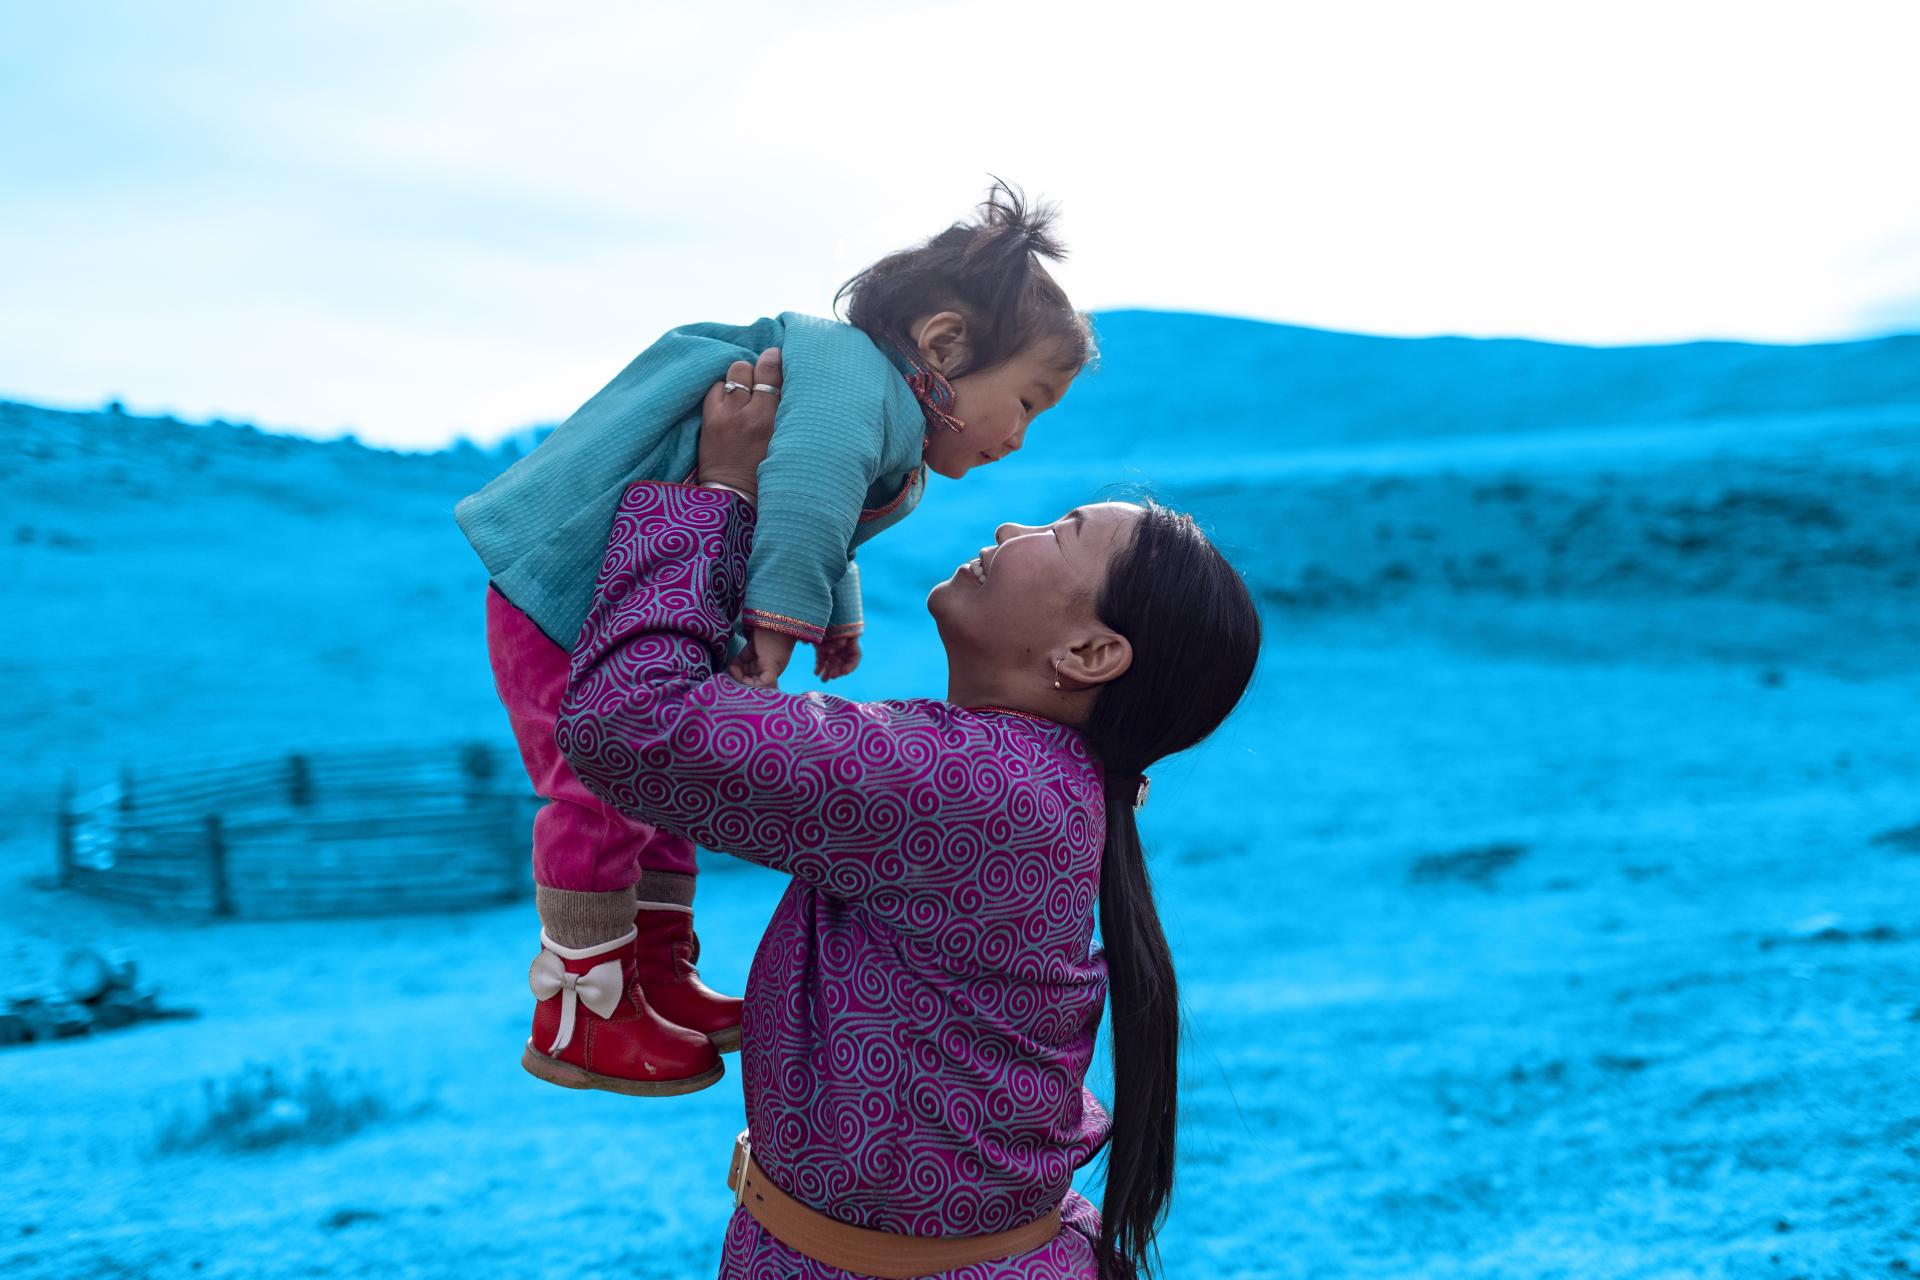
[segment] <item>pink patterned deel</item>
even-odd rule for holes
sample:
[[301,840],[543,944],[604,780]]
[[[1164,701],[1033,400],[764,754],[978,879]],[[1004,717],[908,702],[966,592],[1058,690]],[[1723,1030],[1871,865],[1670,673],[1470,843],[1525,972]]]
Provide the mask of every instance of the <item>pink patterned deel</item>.
[[[576,773],[593,792],[653,825],[793,875],[754,959],[744,1011],[744,1092],[756,1157],[776,1183],[803,1201],[857,1226],[926,1236],[996,1233],[1032,1220],[1063,1200],[1068,1229],[1033,1253],[949,1273],[965,1280],[1093,1278],[1097,1213],[1069,1189],[1072,1174],[1105,1141],[1107,1114],[1083,1085],[1106,992],[1105,958],[1091,948],[1104,830],[1101,775],[1075,730],[1036,718],[921,699],[860,704],[817,693],[794,696],[718,678],[740,602],[753,525],[751,507],[727,492],[647,482],[626,491],[574,661],[556,737]],[[720,1273],[728,1278],[841,1276],[783,1246],[741,1210],[728,1228]],[[722,1177],[727,1152],[714,1152],[714,1178]]]

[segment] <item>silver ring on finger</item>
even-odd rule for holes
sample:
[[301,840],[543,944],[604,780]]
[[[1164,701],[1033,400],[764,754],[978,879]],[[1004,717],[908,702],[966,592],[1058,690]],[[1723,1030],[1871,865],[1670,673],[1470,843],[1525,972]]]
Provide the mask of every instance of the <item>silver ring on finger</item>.
[[731,394],[736,391],[747,390],[752,390],[748,384],[729,379],[724,382],[723,394]]
[[781,387],[766,383],[756,383],[752,385],[752,391],[756,393],[765,393],[777,396],[781,394]]

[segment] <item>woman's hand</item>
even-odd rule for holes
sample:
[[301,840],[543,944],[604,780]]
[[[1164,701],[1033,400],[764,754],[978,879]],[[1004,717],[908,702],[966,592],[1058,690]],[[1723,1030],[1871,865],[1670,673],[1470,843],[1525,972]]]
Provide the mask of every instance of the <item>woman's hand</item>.
[[[714,384],[703,401],[697,465],[699,482],[722,484],[742,492],[751,501],[757,501],[757,470],[767,453],[773,431],[782,380],[781,350],[771,347],[760,355],[755,366],[736,360],[727,371],[726,381],[740,384],[742,388],[728,393],[723,382]],[[767,391],[745,389],[757,386],[772,387]]]

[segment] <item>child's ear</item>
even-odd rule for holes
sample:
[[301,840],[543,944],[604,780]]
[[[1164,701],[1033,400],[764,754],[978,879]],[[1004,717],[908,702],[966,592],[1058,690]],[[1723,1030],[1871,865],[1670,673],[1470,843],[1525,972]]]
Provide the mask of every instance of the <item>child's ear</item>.
[[916,344],[923,359],[944,376],[950,376],[964,364],[967,344],[966,322],[958,312],[944,311],[935,314],[922,321],[916,336]]

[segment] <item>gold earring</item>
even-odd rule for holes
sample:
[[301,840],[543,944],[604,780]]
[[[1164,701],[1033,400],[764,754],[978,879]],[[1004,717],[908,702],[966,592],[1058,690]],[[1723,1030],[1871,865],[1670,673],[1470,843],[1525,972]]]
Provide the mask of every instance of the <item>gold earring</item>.
[[1055,676],[1052,687],[1056,690],[1062,690],[1062,684],[1059,675],[1060,660],[1056,659],[1053,663]]

